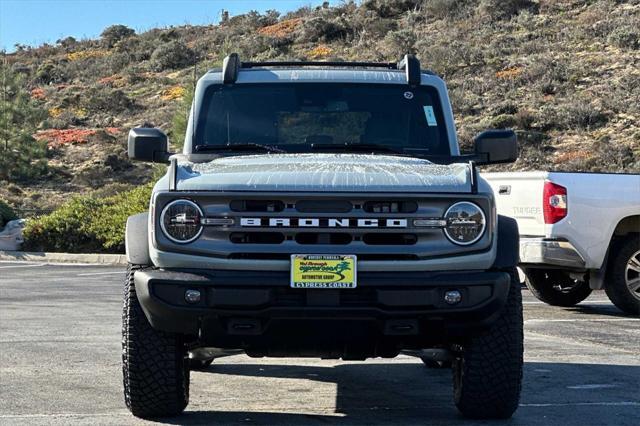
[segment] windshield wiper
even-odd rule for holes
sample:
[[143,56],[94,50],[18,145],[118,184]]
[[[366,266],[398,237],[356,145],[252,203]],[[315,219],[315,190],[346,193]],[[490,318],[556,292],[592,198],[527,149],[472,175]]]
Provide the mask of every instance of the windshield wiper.
[[311,148],[314,150],[330,150],[349,151],[353,151],[378,152],[385,152],[397,154],[404,154],[404,152],[384,145],[368,143],[359,143],[347,142],[343,144],[311,144]]
[[228,151],[263,151],[271,153],[284,153],[287,152],[274,146],[258,144],[256,143],[229,143],[222,145],[206,144],[200,145],[196,145],[194,151],[197,152]]

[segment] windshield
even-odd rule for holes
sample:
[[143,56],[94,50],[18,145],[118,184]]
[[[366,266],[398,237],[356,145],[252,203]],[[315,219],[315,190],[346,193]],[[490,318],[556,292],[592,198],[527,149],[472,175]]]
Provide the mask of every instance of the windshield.
[[444,119],[436,90],[429,87],[410,88],[406,86],[386,84],[280,83],[276,84],[238,84],[230,86],[211,86],[205,93],[195,135],[194,146],[199,146],[198,150],[234,148],[257,146],[273,148],[277,152],[358,151],[360,147],[368,150],[440,156],[450,154]]

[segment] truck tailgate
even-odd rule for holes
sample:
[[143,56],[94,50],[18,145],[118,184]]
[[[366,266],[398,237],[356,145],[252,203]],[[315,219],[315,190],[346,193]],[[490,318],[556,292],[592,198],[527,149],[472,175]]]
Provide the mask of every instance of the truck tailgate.
[[507,173],[482,173],[482,177],[487,181],[494,191],[498,214],[512,217],[518,221],[520,236],[545,236],[545,227],[543,209],[543,188],[548,172],[523,172]]

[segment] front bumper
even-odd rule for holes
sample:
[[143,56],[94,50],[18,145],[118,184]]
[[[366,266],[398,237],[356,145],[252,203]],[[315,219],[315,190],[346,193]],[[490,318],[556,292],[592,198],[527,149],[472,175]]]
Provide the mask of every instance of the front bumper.
[[[357,289],[292,289],[289,285],[289,274],[285,272],[186,270],[179,271],[157,270],[136,271],[134,278],[138,299],[153,328],[196,336],[200,344],[224,348],[251,348],[255,351],[267,351],[279,343],[285,347],[304,346],[307,339],[315,345],[323,342],[335,349],[343,340],[349,344],[359,341],[394,341],[396,350],[400,341],[403,348],[422,347],[429,342],[443,342],[482,331],[497,318],[506,300],[511,280],[510,273],[497,271],[446,272],[359,273]],[[452,306],[444,302],[444,293],[452,288],[462,293],[462,302]],[[203,296],[198,303],[188,304],[183,296],[187,289],[199,290]]]
[[524,266],[541,264],[576,269],[584,269],[586,264],[585,261],[575,247],[570,242],[561,240],[547,239],[541,237],[537,238],[532,238],[520,237],[520,264]]

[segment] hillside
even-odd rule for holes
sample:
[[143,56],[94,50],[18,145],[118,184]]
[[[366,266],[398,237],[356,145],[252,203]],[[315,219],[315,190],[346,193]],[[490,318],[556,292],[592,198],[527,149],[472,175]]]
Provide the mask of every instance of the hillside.
[[175,140],[185,108],[182,98],[191,88],[195,63],[198,75],[219,64],[229,52],[238,52],[244,60],[353,60],[394,61],[407,51],[417,54],[425,68],[434,70],[448,82],[462,146],[469,147],[473,135],[486,128],[512,127],[518,131],[522,158],[506,168],[517,170],[546,169],[590,171],[640,172],[640,1],[498,0],[365,0],[356,4],[348,1],[335,7],[304,8],[281,17],[277,11],[239,15],[212,26],[185,26],[155,29],[139,34],[124,26],[109,26],[97,40],[60,39],[56,44],[33,47],[18,46],[16,53],[2,54],[3,74],[19,84],[30,99],[21,99],[30,112],[29,127],[18,113],[3,121],[5,135],[29,131],[35,141],[24,134],[1,144],[0,156],[13,159],[26,143],[42,156],[41,169],[30,158],[21,172],[1,173],[0,197],[26,215],[56,207],[70,195],[99,189],[103,197],[150,180],[154,168],[148,165],[132,164],[125,156],[127,129],[143,124],[160,126]]

